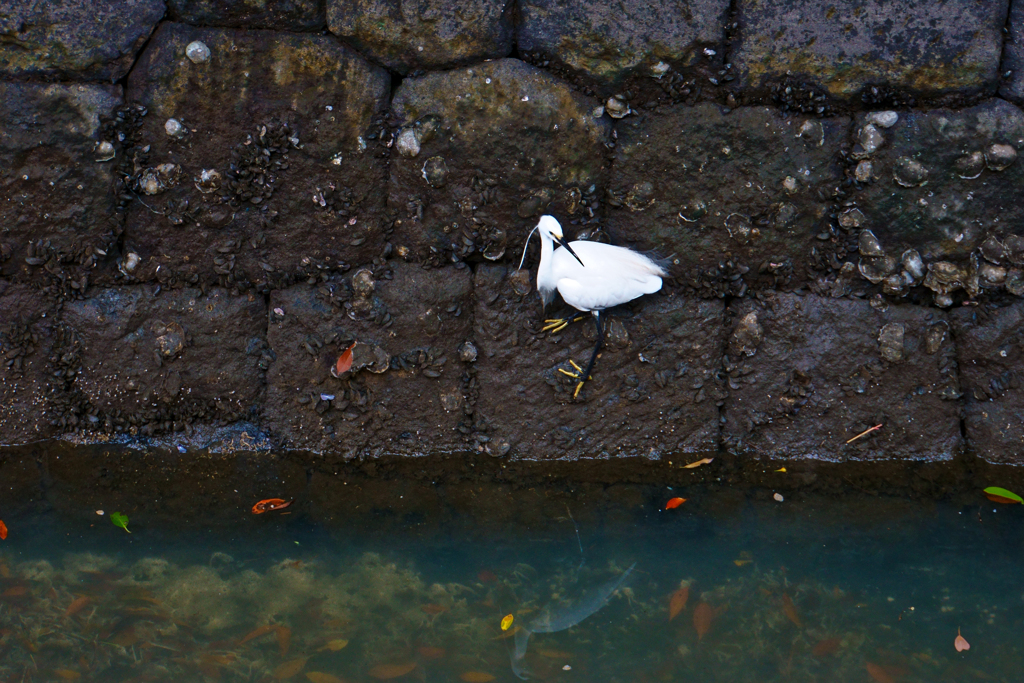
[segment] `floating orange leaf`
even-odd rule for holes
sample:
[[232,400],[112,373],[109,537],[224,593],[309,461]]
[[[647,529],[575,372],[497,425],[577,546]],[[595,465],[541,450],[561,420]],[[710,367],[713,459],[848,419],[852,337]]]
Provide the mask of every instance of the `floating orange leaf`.
[[291,505],[294,501],[288,501],[278,498],[273,498],[271,499],[265,499],[258,502],[253,506],[252,511],[253,514],[261,514],[268,511],[283,509]]
[[460,675],[459,679],[467,683],[488,683],[491,681],[495,680],[495,676],[485,672],[475,671],[469,671]]
[[272,674],[275,679],[280,680],[286,680],[291,678],[298,674],[304,667],[308,658],[302,657],[285,662],[278,666]]
[[867,671],[870,677],[877,683],[895,683],[894,679],[886,672],[884,668],[871,662],[866,662],[865,665]]
[[356,344],[354,342],[340,354],[334,366],[332,366],[331,371],[332,376],[339,377],[346,372],[350,370],[353,363],[353,351]]
[[785,592],[782,597],[782,608],[785,615],[788,619],[798,627],[802,627],[802,623],[792,600]]
[[285,656],[290,648],[291,631],[288,627],[277,625],[274,627],[281,657]]
[[438,604],[427,604],[421,606],[420,609],[425,613],[432,616],[435,616],[447,611],[448,608],[442,605]]
[[693,618],[695,628],[698,635],[698,640],[701,641],[706,633],[710,630],[711,624],[715,616],[715,610],[707,602],[701,602],[696,607],[694,611]]
[[970,649],[970,645],[966,639],[962,637],[960,633],[960,629],[958,627],[958,634],[954,642],[956,650],[960,652]]
[[510,628],[513,623],[514,619],[514,614],[509,614],[502,618],[500,626],[502,631],[506,631]]
[[689,593],[689,586],[684,586],[673,592],[670,598],[669,611],[670,621],[675,618],[678,614],[684,610],[688,601]]
[[79,679],[82,675],[78,672],[73,670],[65,669],[56,669],[52,672],[62,679],[71,681]]
[[344,683],[343,679],[330,674],[319,672],[306,672],[305,676],[312,683]]
[[276,630],[276,625],[265,625],[255,629],[238,641],[239,646]]
[[4,522],[0,519],[0,540],[6,540],[8,535],[8,531],[7,527]]
[[428,646],[421,646],[416,649],[419,655],[428,660],[438,659],[442,657],[446,654],[446,650],[440,647]]
[[703,459],[684,465],[684,468],[688,468],[692,469],[704,465],[709,464],[713,462],[713,458],[703,458]]
[[665,508],[665,510],[669,510],[678,507],[683,504],[687,499],[679,497],[674,497],[667,501]]
[[85,606],[91,602],[91,598],[87,596],[82,596],[77,598],[69,605],[64,614],[65,617],[69,617],[81,611]]
[[417,666],[415,662],[400,664],[380,664],[370,669],[369,675],[380,680],[387,680],[401,677],[413,671]]
[[814,656],[819,658],[835,654],[839,649],[841,643],[841,639],[837,637],[833,637],[821,641],[812,648],[812,653]]
[[349,641],[345,639],[334,639],[327,642],[324,646],[319,649],[319,651],[330,651],[334,652],[345,648],[349,643]]

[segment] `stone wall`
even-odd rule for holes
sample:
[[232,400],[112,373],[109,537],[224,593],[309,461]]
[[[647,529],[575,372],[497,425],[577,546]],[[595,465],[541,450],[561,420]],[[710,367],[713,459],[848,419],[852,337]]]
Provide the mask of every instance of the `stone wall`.
[[[264,446],[318,452],[335,459],[474,454],[512,461],[685,460],[722,449],[740,458],[800,458],[835,462],[946,461],[965,451],[996,465],[1024,463],[1024,298],[1024,111],[1024,0],[732,0],[655,0],[649,3],[470,0],[459,4],[389,0],[59,0],[6,4],[0,11],[0,441],[11,446],[61,438],[82,444],[159,438],[191,449]],[[671,273],[662,290],[612,315],[607,348],[579,398],[566,371],[587,360],[595,332],[587,322],[550,335],[531,278],[538,252],[531,246],[523,272],[516,269],[526,236],[544,212],[557,216],[571,237],[609,241],[665,257]],[[336,362],[348,349],[354,364],[338,377]]]

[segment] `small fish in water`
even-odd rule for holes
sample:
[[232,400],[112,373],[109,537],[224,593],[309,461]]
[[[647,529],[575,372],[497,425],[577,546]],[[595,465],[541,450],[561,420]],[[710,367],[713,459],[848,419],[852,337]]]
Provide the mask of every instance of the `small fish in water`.
[[792,599],[785,592],[782,597],[782,608],[785,615],[790,621],[798,627],[802,627],[802,623]]
[[252,511],[253,514],[261,514],[265,512],[283,509],[291,505],[295,501],[287,501],[277,498],[272,498],[259,501],[253,506]]
[[671,595],[669,609],[669,617],[670,621],[675,618],[678,614],[684,610],[688,601],[689,593],[689,586],[687,585],[678,589]]
[[713,620],[715,616],[715,610],[707,602],[701,602],[696,606],[693,616],[694,625],[698,636],[700,642],[710,629]]

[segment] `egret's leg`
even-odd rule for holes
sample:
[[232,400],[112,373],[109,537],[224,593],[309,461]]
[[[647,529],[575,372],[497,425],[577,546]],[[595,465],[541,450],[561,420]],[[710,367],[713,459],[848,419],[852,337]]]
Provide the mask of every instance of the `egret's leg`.
[[590,376],[597,358],[603,346],[604,336],[604,328],[600,313],[600,311],[592,311],[597,331],[597,341],[590,360],[585,371],[582,375],[574,393],[574,399],[577,398],[584,384]]
[[586,314],[582,312],[580,312],[568,318],[546,319],[542,331],[556,333],[561,331],[570,324],[576,322],[585,318]]

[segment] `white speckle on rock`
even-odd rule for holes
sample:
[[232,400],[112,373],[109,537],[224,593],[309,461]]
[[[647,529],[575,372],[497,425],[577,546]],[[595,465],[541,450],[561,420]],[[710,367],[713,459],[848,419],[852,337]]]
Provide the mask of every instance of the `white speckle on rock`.
[[208,46],[201,41],[193,41],[187,45],[185,52],[188,59],[195,64],[206,63],[210,58],[211,52]]
[[399,134],[396,144],[397,151],[403,156],[411,158],[416,157],[420,151],[420,145],[418,137],[415,130],[411,128],[405,128]]
[[893,111],[879,111],[867,114],[866,119],[867,121],[883,128],[890,128],[898,122],[899,116],[897,112]]
[[165,123],[164,128],[167,135],[174,138],[183,138],[187,133],[187,131],[180,121],[174,118],[168,118]]
[[774,493],[773,498],[775,501],[779,502],[783,502],[784,498],[782,494],[778,493]]

